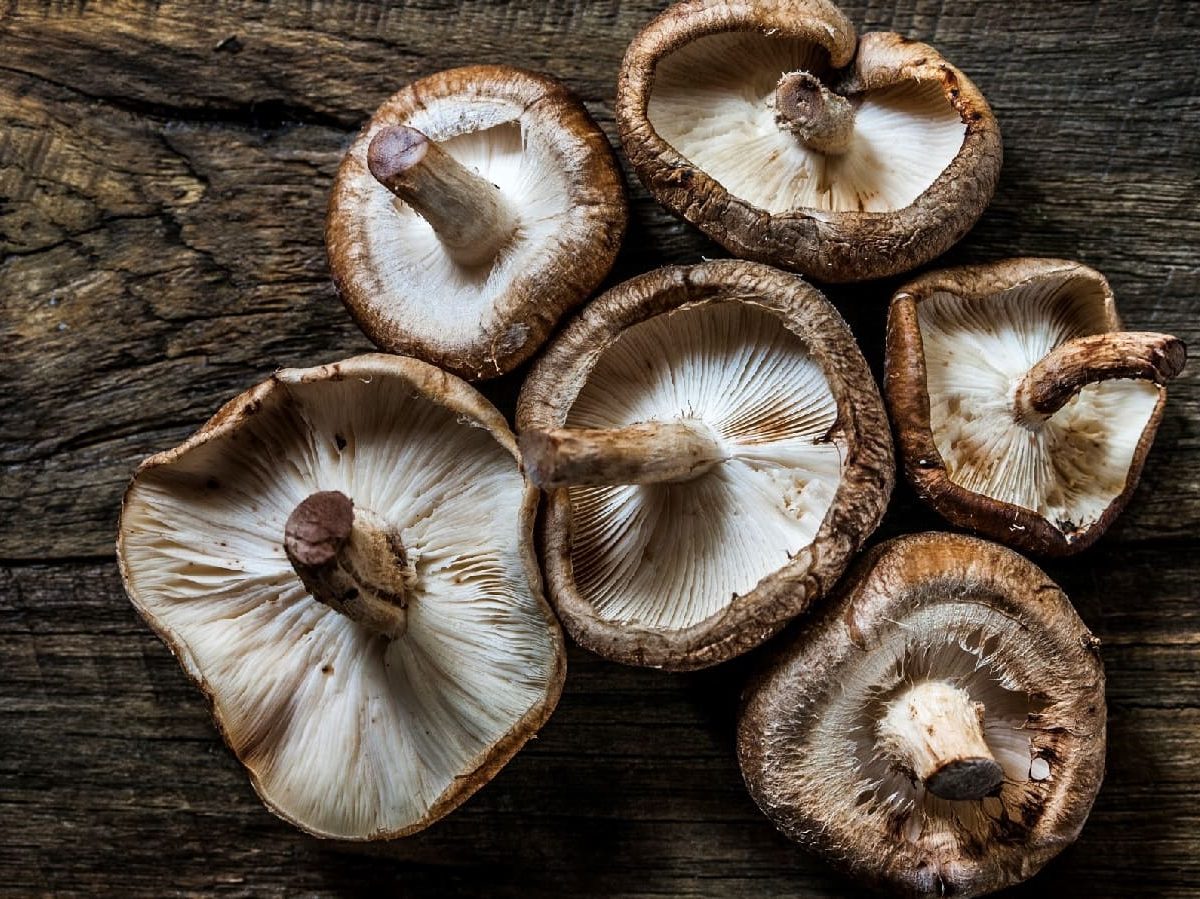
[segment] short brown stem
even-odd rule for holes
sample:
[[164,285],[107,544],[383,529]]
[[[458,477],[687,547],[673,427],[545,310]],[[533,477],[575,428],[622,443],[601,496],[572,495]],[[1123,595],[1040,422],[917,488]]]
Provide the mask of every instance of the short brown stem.
[[498,187],[460,163],[422,133],[407,126],[388,126],[377,131],[368,148],[368,166],[375,179],[410,206],[430,224],[453,260],[466,268],[490,264],[516,231],[517,220]]
[[325,491],[311,494],[295,508],[285,524],[284,547],[288,558],[306,588],[314,598],[373,631],[393,639],[402,635],[406,628],[406,608],[413,575],[400,539],[370,513],[355,509],[351,500],[338,491]]
[[1003,771],[992,755],[983,737],[984,706],[972,701],[965,690],[943,681],[925,681],[908,688],[890,702],[876,730],[877,745],[881,753],[905,773],[938,797],[951,800],[977,800],[994,793],[1003,782]]
[[1017,421],[1029,427],[1037,427],[1052,416],[1076,395],[1087,384],[1113,379],[1139,379],[1164,384],[1182,371],[1186,361],[1186,347],[1182,341],[1170,335],[1148,332],[1112,332],[1075,339],[1062,344],[1046,355],[1023,376],[1016,386],[1013,395],[1014,415]]
[[709,426],[697,421],[679,420],[667,422],[651,421],[616,429],[564,429],[524,432],[520,444],[526,470],[531,480],[540,488],[548,490],[572,486],[611,486],[685,481],[699,476],[728,457]]
[[848,148],[853,134],[856,108],[852,101],[828,89],[816,76],[804,71],[794,71],[783,75],[778,83],[775,94],[776,123],[782,128],[792,133],[806,146],[813,150],[830,155],[843,153]]

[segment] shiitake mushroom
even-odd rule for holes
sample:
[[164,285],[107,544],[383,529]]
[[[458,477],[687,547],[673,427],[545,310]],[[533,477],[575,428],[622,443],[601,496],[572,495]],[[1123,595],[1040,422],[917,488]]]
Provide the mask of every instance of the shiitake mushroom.
[[525,529],[538,494],[520,473],[516,443],[500,413],[466,383],[419,360],[370,354],[311,369],[282,371],[233,400],[182,445],[144,461],[126,492],[119,525],[118,560],[129,598],[209,700],[217,727],[271,811],[318,836],[352,840],[385,839],[414,833],[451,811],[487,782],[545,722],[557,703],[566,669],[561,632],[541,594],[539,575]]
[[532,370],[521,392],[516,421],[526,466],[533,480],[548,491],[540,532],[548,593],[563,623],[580,644],[618,662],[679,670],[715,665],[762,643],[829,590],[882,517],[895,478],[890,434],[876,384],[845,322],[821,293],[799,277],[757,263],[726,260],[659,269],[615,286],[593,302],[551,342]]
[[735,256],[766,262],[827,282],[861,281],[910,270],[945,252],[974,225],[994,193],[1003,157],[999,127],[984,97],[969,79],[931,47],[893,33],[857,34],[848,19],[828,0],[686,0],[670,7],[638,33],[625,55],[618,86],[616,112],[623,148],[638,177],[664,207],[696,226]]
[[1098,640],[1088,631],[1061,590],[1036,566],[1011,550],[968,536],[928,533],[895,539],[866,553],[822,612],[778,651],[746,694],[738,725],[737,750],[746,785],[759,807],[784,833],[860,879],[895,894],[915,897],[978,896],[1027,879],[1076,838],[1088,815],[1104,774],[1106,706]]
[[331,273],[345,306],[370,339],[383,350],[419,357],[469,380],[491,378],[511,370],[538,350],[564,312],[582,302],[606,275],[619,249],[627,218],[624,186],[610,145],[581,102],[559,82],[547,76],[507,66],[476,65],[439,72],[411,83],[383,103],[348,150],[334,183],[325,233]]

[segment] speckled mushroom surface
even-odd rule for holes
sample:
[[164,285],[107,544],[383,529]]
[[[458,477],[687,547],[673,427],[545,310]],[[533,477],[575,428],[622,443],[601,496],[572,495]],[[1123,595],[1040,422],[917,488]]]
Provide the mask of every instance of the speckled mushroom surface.
[[1131,497],[1164,410],[1167,381],[1181,371],[1187,354],[1181,342],[1168,335],[1123,331],[1111,289],[1101,274],[1077,263],[1051,259],[1014,259],[987,265],[932,272],[898,289],[889,312],[885,387],[908,477],[925,500],[951,521],[1026,550],[1057,555],[1080,551],[1097,540]]
[[608,141],[577,98],[551,77],[505,66],[471,66],[440,72],[409,84],[382,104],[347,151],[333,187],[325,233],[330,266],[339,294],[356,321],[380,348],[423,358],[472,381],[505,373],[535,352],[564,312],[583,301],[606,275],[620,246],[627,214],[623,183]]
[[864,881],[898,896],[981,896],[1029,878],[1077,837],[1090,811],[1104,774],[1106,705],[1098,645],[1059,588],[1033,564],[1004,547],[966,536],[926,533],[882,543],[862,558],[821,614],[781,647],[746,693],[738,727],[738,755],[746,782],[757,804],[783,832]]
[[596,300],[552,342],[531,373],[521,393],[516,419],[527,470],[548,491],[540,532],[549,595],[566,627],[583,646],[622,662],[681,670],[715,664],[758,645],[827,591],[882,516],[894,478],[890,436],[876,386],[849,331],[832,306],[803,279],[755,263],[726,261],[663,268],[618,285]]
[[930,47],[892,33],[867,33],[859,38],[842,12],[825,0],[687,0],[670,7],[635,37],[625,57],[618,89],[617,117],[625,152],[641,180],[661,203],[737,255],[789,268],[822,281],[858,281],[907,271],[941,254],[965,234],[983,212],[995,188],[1002,157],[999,129],[987,102],[968,78]]
[[561,633],[541,595],[539,575],[524,526],[537,495],[520,473],[515,442],[501,415],[467,384],[418,360],[371,354],[312,369],[285,370],[230,402],[185,444],[143,462],[125,496],[117,548],[129,598],[205,694],[218,727],[265,803],[282,818],[315,835],[345,839],[387,839],[417,831],[453,809],[485,783],[542,725],[557,702],[565,670]]

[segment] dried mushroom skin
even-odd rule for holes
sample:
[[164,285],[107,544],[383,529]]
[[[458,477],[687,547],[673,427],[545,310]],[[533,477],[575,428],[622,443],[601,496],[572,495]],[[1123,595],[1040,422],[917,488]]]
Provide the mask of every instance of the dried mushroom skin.
[[688,0],[669,7],[634,39],[626,55],[619,84],[616,113],[623,147],[639,178],[664,206],[696,226],[735,255],[788,268],[827,282],[859,281],[907,271],[943,253],[973,226],[994,193],[1002,158],[999,128],[985,99],[967,77],[928,46],[891,33],[866,33],[859,40],[846,16],[826,0]]
[[545,721],[557,702],[565,670],[561,633],[542,595],[536,561],[521,527],[538,497],[520,473],[515,442],[501,415],[466,383],[418,360],[369,354],[318,368],[282,371],[229,403],[183,445],[143,462],[124,498],[118,542],[119,563],[130,599],[208,698],[219,729],[270,810],[313,835],[343,839],[383,839],[415,832],[453,809],[490,779]]
[[1095,542],[1129,501],[1163,413],[1167,382],[1181,371],[1187,354],[1182,343],[1171,335],[1122,331],[1110,286],[1100,273],[1073,262],[1051,259],[1014,259],[987,265],[932,272],[902,287],[894,297],[889,311],[885,387],[908,478],[923,498],[950,521],[1027,551],[1056,555],[1078,552]]
[[563,313],[584,300],[606,275],[619,248],[627,217],[623,184],[610,145],[579,100],[552,78],[505,66],[472,66],[435,73],[400,90],[380,107],[348,150],[335,180],[326,227],[326,243],[334,282],[348,310],[367,335],[382,349],[416,356],[472,380],[504,374],[534,353]]
[[930,533],[885,542],[865,555],[822,613],[777,654],[746,694],[738,729],[738,753],[745,781],[758,806],[786,834],[862,880],[901,896],[978,896],[1026,880],[1078,836],[1103,780],[1106,714],[1103,671],[1097,644],[1059,588],[1037,567],[1010,550],[967,536]]
[[756,263],[723,261],[659,269],[616,286],[588,306],[546,349],[523,387],[516,414],[522,452],[530,478],[548,491],[539,533],[548,593],[564,625],[580,644],[608,658],[631,664],[682,670],[714,665],[759,645],[825,593],[882,517],[893,483],[891,438],[877,388],[850,332],[831,304],[802,279]]

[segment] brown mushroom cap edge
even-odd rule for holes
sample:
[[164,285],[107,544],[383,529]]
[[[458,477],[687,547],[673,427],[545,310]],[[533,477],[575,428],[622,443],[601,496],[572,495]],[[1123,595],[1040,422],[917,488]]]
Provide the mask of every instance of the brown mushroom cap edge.
[[846,451],[837,492],[813,542],[719,613],[690,627],[668,630],[603,619],[577,588],[572,565],[573,517],[569,489],[548,491],[537,533],[551,602],[565,627],[579,644],[606,658],[629,664],[685,671],[717,664],[760,645],[832,588],[850,559],[882,519],[894,481],[894,461],[889,429],[876,384],[847,325],[823,296],[800,278],[756,263],[725,259],[692,266],[668,266],[626,281],[591,302],[539,357],[522,390],[517,409],[518,434],[561,427],[600,356],[627,328],[661,314],[726,299],[754,304],[770,312],[803,343],[826,376],[838,406],[835,428],[844,438]]
[[[470,423],[487,431],[505,451],[520,461],[514,436],[499,411],[473,388],[456,377],[416,359],[380,354],[365,354],[315,368],[283,370],[224,404],[201,428],[178,446],[148,458],[139,465],[124,496],[116,546],[119,569],[125,590],[141,616],[176,658],[188,677],[205,697],[215,727],[236,757],[235,744],[216,711],[215,697],[188,650],[147,610],[141,600],[124,549],[126,537],[125,510],[132,490],[147,471],[170,465],[201,446],[232,433],[262,409],[265,400],[279,392],[286,395],[287,385],[328,380],[391,378],[410,384],[414,393],[457,414]],[[278,807],[264,791],[254,770],[246,767],[253,788],[266,807],[278,817],[313,836],[348,841],[375,841],[399,838],[420,831],[457,808],[494,777],[544,725],[558,704],[566,674],[566,656],[558,623],[543,594],[541,575],[531,537],[519,541],[522,564],[529,580],[531,592],[544,617],[547,629],[556,636],[557,651],[544,699],[530,708],[488,752],[476,768],[460,775],[419,821],[402,829],[357,837],[324,833],[297,820]],[[519,528],[529,528],[536,511],[540,492],[526,481]]]
[[[1098,640],[1086,628],[1061,590],[1035,565],[1011,550],[965,535],[927,533],[898,538],[873,548],[861,558],[831,601],[771,658],[745,692],[738,728],[738,755],[746,785],[759,807],[786,835],[823,855],[832,863],[879,888],[914,896],[979,896],[1029,878],[1077,837],[1090,811],[1104,775],[1106,706]],[[888,808],[886,796],[870,800],[866,784],[845,784],[846,806],[840,811],[810,795],[816,789],[840,790],[835,759],[813,758],[810,751],[831,694],[854,679],[850,667],[864,664],[892,640],[910,640],[913,616],[943,603],[981,604],[1014,633],[979,635],[978,652],[999,654],[1006,640],[1030,642],[1012,650],[1006,687],[1029,693],[1034,702],[1027,721],[1031,763],[1048,764],[1044,778],[1031,774],[1023,783],[1007,777],[998,792],[981,800],[941,802],[932,808],[936,831],[923,843],[924,829],[914,837],[906,834],[902,806],[876,818],[878,807]],[[805,763],[829,770],[829,774],[802,778]],[[963,821],[988,828],[989,837],[964,832]]]
[[[413,82],[386,100],[367,122],[341,162],[331,195],[324,236],[336,291],[359,327],[383,350],[418,357],[469,380],[491,378],[511,370],[532,355],[548,336],[563,313],[582,302],[607,275],[621,244],[628,216],[624,185],[611,145],[582,104],[565,86],[549,76],[503,65],[474,65],[439,72]],[[360,216],[355,193],[364,182],[387,194],[387,188],[375,183],[366,160],[371,140],[383,127],[405,125],[415,114],[441,103],[461,103],[462,134],[473,132],[473,112],[500,103],[513,108],[512,118],[487,122],[485,126],[515,124],[536,133],[547,157],[561,170],[570,196],[570,226],[561,228],[554,237],[562,242],[550,263],[511,273],[511,280],[496,298],[486,327],[465,346],[436,345],[392,318],[382,308],[381,297],[356,274],[365,254],[356,233]],[[434,317],[440,300],[435,289],[429,296],[411,299],[428,304]]]
[[[640,179],[662,205],[697,227],[735,256],[780,266],[826,282],[852,282],[884,277],[910,270],[944,253],[967,233],[983,213],[996,187],[1003,156],[999,127],[989,105],[972,81],[929,46],[890,32],[867,33],[856,42],[852,24],[827,0],[759,0],[740,4],[725,0],[686,0],[670,7],[639,32],[625,55],[618,85],[616,116],[624,151]],[[940,85],[949,104],[958,112],[966,132],[957,156],[910,205],[886,212],[795,210],[775,215],[732,194],[663,139],[649,122],[648,108],[659,61],[697,38],[725,32],[756,32],[776,38],[792,38],[811,42],[826,50],[830,67],[846,70],[840,92],[850,95],[910,81]]]
[[1102,294],[1102,314],[1107,332],[1123,329],[1110,285],[1099,272],[1066,259],[1016,258],[985,265],[960,267],[930,272],[900,287],[890,303],[887,328],[884,388],[906,476],[919,495],[950,522],[1026,551],[1051,556],[1065,556],[1085,550],[1097,541],[1126,506],[1135,490],[1165,407],[1166,391],[1162,391],[1136,446],[1122,492],[1112,500],[1101,516],[1084,530],[1069,537],[1036,511],[979,494],[952,481],[933,436],[924,352],[917,306],[935,293],[943,292],[969,299],[983,299],[1036,280],[1058,278]]

